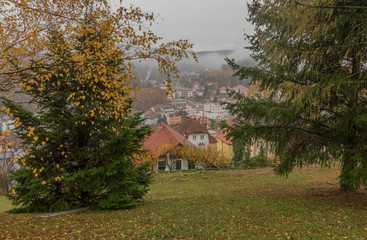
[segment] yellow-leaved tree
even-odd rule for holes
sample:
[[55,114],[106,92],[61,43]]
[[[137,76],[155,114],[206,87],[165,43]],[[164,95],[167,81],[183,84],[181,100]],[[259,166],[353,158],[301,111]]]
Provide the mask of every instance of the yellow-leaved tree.
[[[195,58],[195,54],[187,52],[193,47],[187,40],[168,42],[161,42],[162,38],[153,33],[149,28],[155,20],[153,13],[145,13],[139,8],[126,8],[121,6],[115,9],[110,5],[110,1],[104,0],[67,0],[63,1],[41,0],[0,0],[0,92],[2,98],[10,99],[21,102],[30,100],[19,93],[30,90],[35,85],[41,89],[44,82],[21,76],[25,72],[31,69],[38,68],[48,69],[55,63],[54,56],[50,51],[49,36],[47,32],[51,29],[58,34],[63,37],[62,47],[64,52],[69,51],[68,57],[62,62],[57,62],[59,70],[73,63],[79,63],[80,68],[84,68],[81,75],[77,76],[80,81],[89,84],[89,80],[98,75],[100,83],[110,87],[104,94],[113,103],[124,103],[124,98],[116,94],[115,88],[123,87],[125,93],[129,94],[135,87],[136,76],[133,68],[134,62],[146,59],[155,59],[170,91],[172,79],[179,77],[176,62],[191,55]],[[83,42],[84,54],[72,54],[76,43],[76,36],[89,36],[88,41]],[[119,67],[124,72],[108,69],[104,63],[112,58],[122,60]],[[113,74],[119,76],[118,81],[106,80],[106,74]],[[91,46],[102,49],[98,54],[87,49]],[[74,96],[69,96],[77,101],[81,99]],[[98,90],[92,88],[91,91]]]
[[[40,0],[0,0],[0,74],[1,84],[0,92],[4,106],[2,110],[14,120],[15,132],[23,141],[25,156],[20,159],[21,167],[13,176],[13,203],[22,207],[22,211],[45,211],[62,210],[82,206],[98,205],[103,208],[125,208],[135,206],[146,191],[146,186],[150,181],[147,172],[147,168],[134,162],[134,156],[138,153],[145,135],[150,132],[148,128],[135,128],[141,121],[136,117],[129,117],[132,101],[131,92],[137,89],[133,63],[146,59],[155,59],[170,91],[172,79],[179,77],[176,62],[190,55],[191,44],[184,40],[163,43],[161,38],[154,34],[149,28],[154,21],[154,14],[142,12],[140,8],[111,7],[108,0],[68,0],[62,1]],[[29,103],[38,110],[31,111],[16,103]]]
[[159,160],[164,160],[169,170],[176,170],[176,162],[183,160],[187,162],[189,168],[192,167],[196,167],[205,169],[216,168],[227,168],[232,166],[232,159],[226,157],[221,154],[217,151],[216,147],[207,147],[207,149],[202,149],[194,147],[188,146],[183,146],[173,145],[167,144],[169,145],[162,145],[160,148],[143,152],[139,157],[140,161],[145,162],[149,162],[151,167],[156,166]]

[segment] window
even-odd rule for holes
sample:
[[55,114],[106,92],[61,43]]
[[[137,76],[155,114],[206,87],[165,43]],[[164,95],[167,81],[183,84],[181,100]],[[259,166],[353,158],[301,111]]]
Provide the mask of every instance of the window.
[[196,140],[196,136],[194,134],[193,139],[194,140]]
[[204,135],[201,135],[201,140],[205,139],[204,138]]

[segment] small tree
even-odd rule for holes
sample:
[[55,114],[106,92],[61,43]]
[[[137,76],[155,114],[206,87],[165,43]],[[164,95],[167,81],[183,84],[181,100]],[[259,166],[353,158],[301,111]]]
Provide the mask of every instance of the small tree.
[[[90,65],[86,66],[71,62],[70,67],[42,69],[24,74],[30,83],[29,92],[39,107],[37,115],[10,101],[5,101],[6,107],[10,109],[10,115],[22,124],[17,124],[15,131],[23,141],[23,146],[26,150],[26,156],[21,159],[21,168],[12,174],[12,178],[15,182],[15,195],[10,195],[13,204],[20,206],[22,211],[52,211],[69,209],[76,207],[96,205],[103,208],[112,209],[128,208],[136,205],[147,190],[150,179],[149,170],[146,165],[136,165],[133,156],[141,147],[140,143],[150,131],[147,127],[135,128],[141,121],[139,116],[131,117],[125,116],[123,119],[116,117],[128,112],[131,106],[131,100],[126,95],[123,88],[115,86],[115,93],[122,97],[120,102],[121,106],[115,106],[103,95],[114,87],[108,82],[101,83],[97,74],[100,69]],[[51,30],[50,35],[50,48],[53,52],[54,61],[63,61],[71,53],[64,48],[64,37]],[[103,53],[102,44],[99,49],[96,44],[88,47],[83,45],[92,39],[82,36],[77,38],[72,54],[78,54],[82,55],[85,50]],[[123,71],[120,67],[120,60],[111,59],[104,63],[109,72]],[[81,82],[79,77],[88,66],[92,71],[87,85]],[[111,76],[109,80],[120,81],[119,76]],[[89,89],[99,89],[92,95]]]
[[189,165],[197,165],[201,166],[205,169],[206,168],[216,168],[229,167],[233,164],[232,159],[226,158],[218,152],[215,146],[211,147],[207,147],[207,149],[203,150],[198,148],[194,148],[185,146],[180,149],[180,154],[182,158],[188,161]]

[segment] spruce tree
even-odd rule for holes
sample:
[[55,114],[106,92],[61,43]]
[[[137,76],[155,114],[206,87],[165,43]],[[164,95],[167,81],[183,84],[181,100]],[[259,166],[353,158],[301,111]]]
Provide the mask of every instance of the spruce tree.
[[358,189],[362,185],[367,186],[367,120],[366,95],[367,79],[366,71],[367,51],[367,0],[315,0],[311,1],[299,0],[254,0],[249,6],[249,20],[255,27],[253,34],[246,34],[252,55],[258,64],[254,67],[242,67],[236,64],[234,60],[228,60],[236,75],[243,79],[251,78],[252,83],[271,93],[270,97],[261,96],[246,98],[232,91],[232,95],[238,103],[228,104],[228,109],[241,120],[241,126],[230,130],[234,138],[240,139],[248,144],[254,141],[263,140],[270,142],[281,163],[275,170],[280,174],[289,174],[294,167],[317,163],[328,167],[335,159],[341,164],[340,183],[341,189],[351,191]]
[[[116,52],[105,52],[106,46],[98,43],[106,40],[102,33],[97,32],[93,23],[84,25],[85,30],[83,35],[75,36],[71,42],[54,30],[49,31],[47,45],[53,61],[49,68],[41,67],[22,74],[29,84],[24,87],[37,107],[36,114],[10,101],[5,101],[5,105],[10,109],[9,113],[16,122],[16,132],[23,142],[23,147],[26,152],[24,158],[19,159],[20,169],[12,173],[15,195],[9,196],[13,203],[18,206],[18,211],[36,212],[65,210],[85,206],[97,206],[107,209],[118,209],[132,207],[139,203],[146,191],[151,179],[148,166],[136,164],[134,155],[140,153],[142,139],[151,131],[148,127],[136,128],[141,122],[139,116],[128,116],[132,101],[127,94],[124,82],[124,69],[121,69],[121,59],[115,57]],[[85,52],[97,58],[85,62],[67,61],[78,56],[83,57]]]

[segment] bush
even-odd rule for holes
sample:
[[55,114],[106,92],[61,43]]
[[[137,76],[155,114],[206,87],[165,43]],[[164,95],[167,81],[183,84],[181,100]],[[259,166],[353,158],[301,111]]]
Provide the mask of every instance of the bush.
[[247,168],[252,167],[250,168],[263,167],[272,166],[273,161],[270,158],[266,157],[265,150],[265,149],[262,143],[260,146],[260,148],[259,155],[252,157],[250,157],[250,149],[249,147],[245,147],[244,149],[243,158],[236,162],[236,167],[245,168]]

